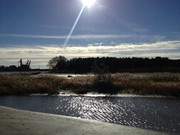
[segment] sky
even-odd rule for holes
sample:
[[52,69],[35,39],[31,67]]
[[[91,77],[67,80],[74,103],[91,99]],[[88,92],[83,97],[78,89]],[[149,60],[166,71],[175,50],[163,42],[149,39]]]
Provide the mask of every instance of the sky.
[[105,56],[114,57],[154,57],[158,56],[167,57],[174,59],[180,59],[180,0],[97,0],[96,4],[93,7],[84,9],[77,25],[67,45],[64,45],[65,40],[75,21],[79,13],[82,8],[82,4],[81,0],[0,0],[0,65],[8,65],[17,64],[18,59],[23,58],[24,60],[31,59],[33,68],[46,68],[47,62],[53,57],[60,55],[66,56],[67,58],[80,57],[94,57],[98,56],[101,57]]

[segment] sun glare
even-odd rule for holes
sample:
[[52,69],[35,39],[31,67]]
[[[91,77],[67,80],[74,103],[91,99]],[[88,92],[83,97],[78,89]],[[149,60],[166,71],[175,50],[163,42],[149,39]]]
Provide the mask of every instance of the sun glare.
[[83,5],[88,8],[91,8],[96,2],[96,0],[81,0]]

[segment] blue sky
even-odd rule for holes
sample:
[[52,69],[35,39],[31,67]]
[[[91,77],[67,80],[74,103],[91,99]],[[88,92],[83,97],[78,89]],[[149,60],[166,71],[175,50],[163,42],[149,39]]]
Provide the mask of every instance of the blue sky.
[[[63,48],[63,43],[82,7],[82,4],[80,0],[0,0],[0,64],[16,64],[17,59],[21,57],[26,58],[33,59],[34,63],[33,67],[40,67],[44,68],[50,58],[54,56],[63,54],[68,57],[87,57],[93,55],[89,51],[90,48],[94,47],[93,56],[115,56],[119,57],[146,56],[148,51],[148,57],[161,56],[165,56],[173,58],[180,58],[179,52],[180,40],[180,0],[97,0],[96,5],[89,9],[85,9],[73,34],[67,46],[72,51],[67,51],[67,48]],[[114,48],[118,47],[120,53],[114,53]],[[78,50],[84,55],[79,55],[79,53],[74,53]],[[139,53],[138,47],[141,47],[141,53]],[[134,50],[129,51],[129,46]],[[106,48],[106,52],[100,51]],[[35,52],[38,51],[38,56]],[[61,54],[58,53],[60,49]],[[125,48],[124,52],[121,51]]]

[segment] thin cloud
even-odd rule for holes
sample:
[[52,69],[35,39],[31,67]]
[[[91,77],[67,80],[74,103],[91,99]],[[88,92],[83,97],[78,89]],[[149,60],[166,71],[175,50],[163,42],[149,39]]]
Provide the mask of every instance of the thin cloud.
[[31,59],[32,61],[33,67],[37,67],[41,66],[45,68],[49,60],[53,57],[60,55],[62,55],[68,58],[79,57],[101,57],[105,56],[112,57],[154,57],[159,56],[173,58],[175,59],[180,58],[180,41],[165,41],[163,42],[148,43],[140,44],[124,44],[110,45],[102,46],[104,45],[97,46],[89,45],[91,46],[84,47],[80,46],[66,47],[56,47],[59,45],[39,46],[38,46],[34,48],[29,47],[19,48],[16,47],[12,48],[0,48],[0,65],[6,64],[10,64],[17,63],[18,58]]
[[[151,38],[156,40],[157,39],[163,39],[166,37],[157,35],[152,36],[148,35],[144,35],[128,34],[123,34],[119,35],[111,34],[99,34],[101,35],[95,34],[91,34],[87,35],[73,35],[72,34],[71,39],[79,40],[88,39],[146,39]],[[34,35],[18,34],[0,34],[0,37],[9,37],[22,38],[26,38],[43,39],[59,39],[64,40],[68,37],[65,35],[54,36],[46,35]]]

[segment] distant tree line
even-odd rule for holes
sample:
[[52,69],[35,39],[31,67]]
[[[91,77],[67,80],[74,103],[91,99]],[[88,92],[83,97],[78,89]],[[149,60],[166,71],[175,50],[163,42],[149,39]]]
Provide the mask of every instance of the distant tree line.
[[21,58],[18,62],[18,66],[14,65],[7,66],[1,65],[0,66],[0,72],[4,72],[5,71],[9,72],[16,71],[30,71],[31,70],[30,65],[31,65],[31,61],[29,60],[25,61],[27,62],[25,63],[24,64]]
[[123,58],[109,57],[105,57],[99,58],[101,57],[91,58],[73,58],[68,60],[68,59],[63,56],[58,56],[60,57],[55,57],[50,60],[48,64],[49,68],[54,72],[67,73],[108,73],[127,72],[180,72],[180,60],[173,60],[165,57],[147,58],[139,58],[135,57],[131,58]]

